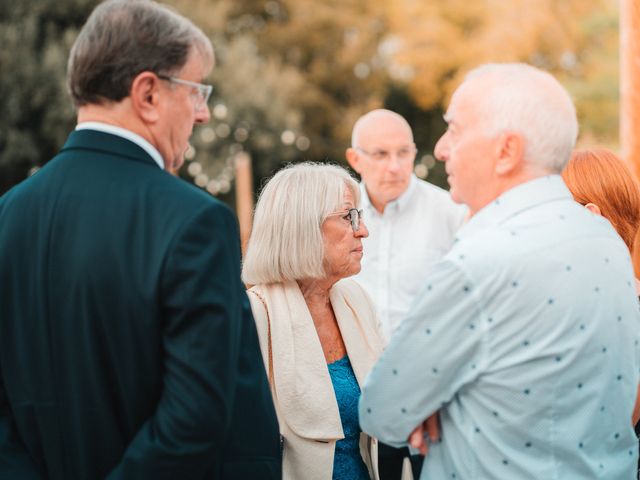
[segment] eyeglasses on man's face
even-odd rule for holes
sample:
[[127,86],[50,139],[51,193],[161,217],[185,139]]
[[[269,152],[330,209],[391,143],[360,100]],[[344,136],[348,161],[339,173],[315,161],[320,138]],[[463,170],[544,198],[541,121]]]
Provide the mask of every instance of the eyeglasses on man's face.
[[335,216],[342,215],[344,219],[349,221],[351,225],[353,232],[355,233],[359,230],[362,217],[363,213],[363,210],[359,210],[355,208],[346,210],[332,213],[327,216]]
[[213,89],[212,85],[208,85],[190,81],[170,76],[158,74],[158,78],[172,83],[192,88],[192,95],[195,100],[194,107],[196,111],[204,110],[207,106],[208,101]]
[[383,163],[389,161],[395,152],[396,158],[400,161],[413,161],[417,152],[416,147],[412,145],[410,146],[406,146],[399,149],[394,152],[382,149],[377,149],[370,151],[368,151],[360,147],[355,147],[355,149],[377,162]]

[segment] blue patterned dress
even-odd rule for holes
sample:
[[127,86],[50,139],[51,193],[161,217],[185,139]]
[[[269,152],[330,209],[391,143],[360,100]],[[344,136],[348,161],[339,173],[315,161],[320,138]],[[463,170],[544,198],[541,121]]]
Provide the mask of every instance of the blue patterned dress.
[[358,417],[358,402],[360,395],[360,389],[349,360],[346,356],[328,365],[329,370],[338,406],[345,438],[336,443],[333,468],[333,480],[370,480],[369,474],[360,453],[359,441],[361,432]]

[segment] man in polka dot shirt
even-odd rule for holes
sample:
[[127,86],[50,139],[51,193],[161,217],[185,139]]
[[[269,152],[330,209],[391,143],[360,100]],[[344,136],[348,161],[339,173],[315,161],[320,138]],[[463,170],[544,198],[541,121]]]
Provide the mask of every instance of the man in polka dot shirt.
[[436,146],[436,156],[445,163],[453,200],[468,205],[472,218],[458,233],[452,250],[433,268],[407,317],[401,322],[390,343],[364,385],[359,410],[362,430],[396,447],[406,445],[409,437],[432,414],[439,411],[442,441],[430,445],[421,479],[566,479],[581,478],[634,479],[639,451],[631,421],[639,378],[639,346],[640,318],[628,250],[608,222],[575,203],[559,174],[572,152],[578,129],[574,106],[564,88],[550,75],[525,64],[484,65],[470,73],[453,96],[445,117],[449,127]]

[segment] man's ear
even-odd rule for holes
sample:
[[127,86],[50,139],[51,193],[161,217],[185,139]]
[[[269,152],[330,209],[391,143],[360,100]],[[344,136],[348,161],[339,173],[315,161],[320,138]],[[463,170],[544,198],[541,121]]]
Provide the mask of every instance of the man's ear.
[[599,206],[593,203],[587,203],[585,206],[584,204],[585,208],[586,208],[593,213],[598,215],[602,215],[601,211]]
[[347,161],[353,170],[360,174],[360,161],[361,161],[360,157],[355,149],[350,147],[346,150],[346,154],[345,154]]
[[162,93],[160,90],[160,84],[161,80],[152,72],[145,71],[136,76],[131,84],[130,93],[130,97],[133,109],[145,123],[156,123],[160,116],[158,109],[159,104]]
[[498,158],[496,164],[496,173],[499,175],[507,175],[515,171],[522,165],[524,153],[524,139],[521,134],[512,132],[505,132],[500,135],[497,142],[498,154]]

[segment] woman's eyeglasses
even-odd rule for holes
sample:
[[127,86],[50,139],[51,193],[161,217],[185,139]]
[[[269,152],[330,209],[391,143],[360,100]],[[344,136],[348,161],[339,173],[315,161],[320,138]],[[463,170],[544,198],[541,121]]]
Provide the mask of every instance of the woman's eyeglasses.
[[353,208],[348,210],[331,213],[327,216],[332,216],[343,215],[343,219],[349,220],[354,233],[358,231],[360,226],[360,222],[363,214],[363,209],[359,209]]

